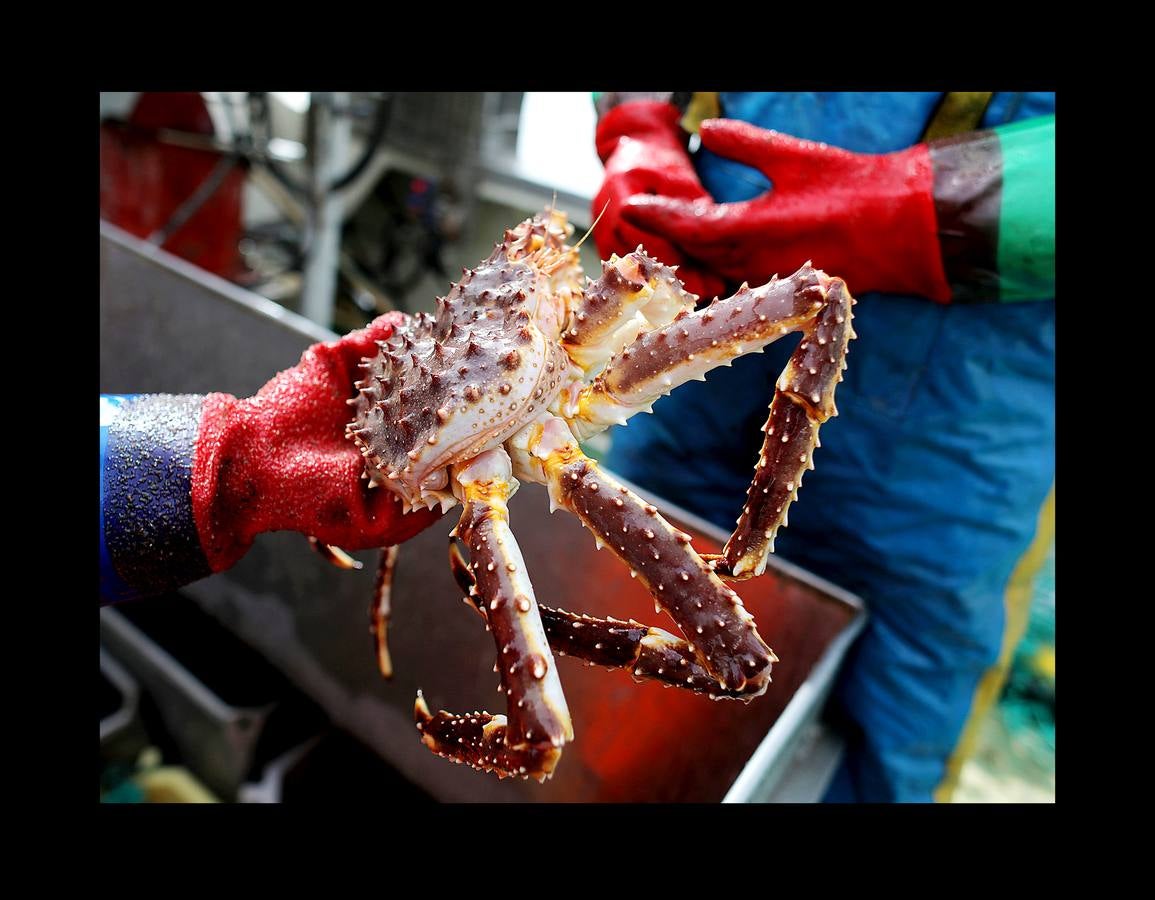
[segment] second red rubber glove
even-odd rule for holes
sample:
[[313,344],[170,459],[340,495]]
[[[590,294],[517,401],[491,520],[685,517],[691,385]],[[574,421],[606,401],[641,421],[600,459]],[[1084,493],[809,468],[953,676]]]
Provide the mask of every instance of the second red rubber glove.
[[710,196],[700,183],[685,145],[685,135],[679,124],[681,113],[672,103],[648,100],[630,100],[612,108],[599,120],[596,133],[597,151],[605,166],[605,178],[591,208],[592,217],[602,216],[592,236],[603,260],[615,253],[621,255],[633,251],[640,243],[648,253],[668,265],[680,266],[678,275],[689,291],[708,299],[721,292],[725,286],[720,278],[702,270],[693,260],[664,237],[662,227],[652,228],[624,218],[623,213],[632,198],[651,196],[657,199],[702,200],[712,202]]
[[719,204],[707,199],[690,200],[640,196],[631,197],[621,215],[624,221],[659,235],[729,279],[759,281],[792,272],[807,261],[843,278],[854,293],[878,291],[920,295],[945,304],[952,296],[942,264],[933,193],[933,169],[926,144],[889,154],[860,154],[784,135],[733,120],[713,119],[701,123],[701,143],[714,153],[761,170],[774,184],[768,193],[749,201]]
[[242,399],[219,393],[205,397],[193,461],[192,486],[193,513],[205,556],[214,573],[231,567],[248,549],[257,533],[289,529],[350,550],[398,544],[421,531],[439,518],[440,512],[421,510],[404,515],[398,498],[386,489],[370,489],[361,476],[365,465],[355,445],[345,437],[345,426],[353,417],[346,400],[353,396],[361,359],[378,353],[377,341],[387,339],[405,317],[393,312],[335,342],[317,343],[304,352],[299,364],[276,375],[253,397]]

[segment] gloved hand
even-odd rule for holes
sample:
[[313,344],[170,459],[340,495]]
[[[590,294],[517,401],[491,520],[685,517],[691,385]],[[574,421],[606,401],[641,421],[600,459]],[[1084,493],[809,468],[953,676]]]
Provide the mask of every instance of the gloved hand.
[[681,112],[672,103],[647,100],[632,100],[614,107],[600,118],[596,131],[597,151],[605,167],[605,179],[593,203],[591,216],[601,216],[593,236],[601,257],[606,260],[612,253],[626,254],[641,244],[648,253],[668,265],[680,266],[677,274],[689,291],[708,299],[722,292],[724,284],[720,278],[702,270],[683,252],[675,247],[664,237],[661,223],[655,228],[625,220],[622,214],[631,198],[653,196],[664,199],[713,201],[698,179],[685,146],[685,135],[679,125]]
[[378,353],[375,341],[387,339],[404,319],[401,313],[390,313],[335,342],[315,344],[304,353],[299,364],[276,375],[253,397],[242,399],[219,393],[205,397],[193,462],[192,479],[193,513],[205,556],[214,573],[229,568],[249,549],[257,533],[289,529],[350,550],[392,545],[410,538],[440,518],[440,511],[419,510],[403,516],[400,501],[387,489],[370,489],[361,475],[365,465],[354,443],[345,437],[345,427],[354,414],[345,401],[353,396],[361,359]]
[[772,190],[750,201],[718,204],[707,198],[678,199],[672,196],[631,196],[620,214],[625,223],[668,240],[684,253],[733,281],[763,282],[774,274],[787,275],[809,260],[826,271],[843,278],[856,295],[875,290],[924,296],[940,303],[952,298],[942,261],[933,194],[934,178],[927,144],[888,154],[859,154],[769,131],[739,121],[715,119],[703,121],[700,131],[702,145],[717,154],[756,168],[772,180]]

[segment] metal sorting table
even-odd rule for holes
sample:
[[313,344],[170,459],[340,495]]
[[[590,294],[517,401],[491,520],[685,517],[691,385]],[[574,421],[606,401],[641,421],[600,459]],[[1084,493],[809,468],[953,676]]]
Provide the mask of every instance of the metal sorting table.
[[[390,645],[396,675],[388,682],[378,674],[366,621],[377,552],[354,553],[366,566],[362,571],[338,571],[312,552],[302,536],[288,533],[264,534],[236,568],[183,588],[182,592],[270,662],[330,717],[431,797],[444,801],[739,801],[768,799],[812,729],[844,654],[865,620],[860,600],[845,591],[773,556],[765,575],[736,586],[779,658],[768,693],[750,703],[718,702],[567,658],[558,660],[576,734],[547,783],[489,777],[437,757],[423,747],[413,723],[413,702],[420,687],[432,709],[504,711],[504,699],[495,692],[495,646],[476,614],[465,606],[447,565],[446,546],[458,512],[452,509],[439,523],[402,546],[394,588]],[[100,390],[105,393],[253,393],[275,372],[295,364],[309,343],[335,337],[299,316],[102,223]],[[544,487],[525,484],[511,503],[511,520],[541,603],[598,616],[630,617],[675,631],[671,622],[654,614],[653,600],[609,552],[597,552],[590,534],[566,512],[550,515]],[[691,534],[699,552],[717,552],[726,538],[720,529],[650,496],[666,517]]]

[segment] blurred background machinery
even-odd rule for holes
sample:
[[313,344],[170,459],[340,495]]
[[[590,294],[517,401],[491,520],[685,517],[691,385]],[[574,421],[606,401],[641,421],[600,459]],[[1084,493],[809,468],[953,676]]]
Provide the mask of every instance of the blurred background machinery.
[[529,95],[513,92],[203,93],[102,94],[101,127],[101,216],[108,222],[342,333],[392,309],[414,312],[427,308],[462,267],[483,259],[505,228],[556,201],[578,228],[588,224],[588,210],[601,173],[593,142],[594,113],[587,94]]
[[[139,93],[101,94],[101,391],[253,391],[309,344],[362,326],[384,311],[427,312],[461,270],[486,257],[504,229],[553,204],[580,230],[587,228],[602,169],[594,150],[594,109],[589,95],[503,92]],[[196,583],[177,595],[124,605],[101,613],[101,797],[110,803],[152,800],[291,802],[366,795],[410,802],[456,799],[818,799],[838,757],[838,741],[821,723],[820,704],[863,617],[854,597],[788,566],[764,584],[758,617],[786,616],[797,670],[782,669],[783,697],[747,730],[732,722],[712,778],[696,777],[693,760],[675,760],[660,786],[647,779],[613,729],[614,703],[655,715],[663,706],[619,673],[566,671],[583,743],[572,748],[549,789],[528,791],[443,764],[413,738],[410,709],[417,680],[450,705],[473,702],[472,681],[488,686],[493,647],[468,616],[444,628],[440,612],[400,607],[398,659],[410,672],[391,685],[377,678],[363,627],[369,576],[327,568],[292,535],[264,535],[237,570]],[[1053,557],[1002,704],[984,732],[984,749],[962,775],[958,800],[1054,799],[1054,588]],[[565,571],[596,569],[614,615],[645,614],[649,600],[629,596],[591,550],[559,569],[553,542],[586,537],[560,517],[542,517],[534,496],[518,505],[527,556],[542,592],[572,592]],[[405,546],[397,591],[456,597],[443,556],[444,524]],[[451,672],[439,672],[422,634],[434,626],[453,646]],[[702,727],[700,748],[709,744],[715,705],[689,698],[684,715]],[[586,271],[597,270],[593,241],[580,248]],[[699,541],[715,540],[709,525],[686,523]],[[597,717],[591,697],[612,712]],[[597,610],[582,596],[574,607]]]

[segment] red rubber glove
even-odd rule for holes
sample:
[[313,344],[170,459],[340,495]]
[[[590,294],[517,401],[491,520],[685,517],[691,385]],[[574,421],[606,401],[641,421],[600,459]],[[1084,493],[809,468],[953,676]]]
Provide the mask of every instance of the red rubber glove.
[[648,253],[666,264],[679,266],[678,276],[689,291],[708,299],[724,290],[723,280],[705,271],[662,235],[663,230],[625,220],[622,214],[628,202],[637,195],[712,201],[698,179],[685,146],[685,135],[679,125],[681,112],[671,103],[648,100],[632,100],[614,107],[599,120],[596,131],[597,152],[605,167],[605,179],[591,207],[593,217],[601,216],[593,236],[602,259],[634,251],[640,243]]
[[364,462],[354,443],[345,437],[345,427],[353,415],[345,400],[354,396],[361,358],[377,354],[376,341],[388,338],[405,317],[391,312],[335,342],[315,344],[305,351],[299,364],[276,375],[254,396],[243,400],[220,392],[205,397],[193,461],[192,486],[193,513],[204,553],[214,573],[229,568],[249,549],[257,533],[290,529],[351,550],[398,544],[421,531],[440,517],[440,511],[419,510],[403,516],[400,500],[385,488],[371,489],[361,477]]
[[722,204],[703,199],[690,201],[658,197],[632,196],[621,216],[628,222],[663,237],[733,281],[763,282],[774,274],[790,274],[807,261],[843,279],[856,295],[872,290],[920,295],[945,304],[952,297],[942,263],[933,195],[933,174],[927,145],[920,144],[903,151],[879,155],[859,154],[769,131],[739,121],[716,119],[701,123],[701,144],[719,155],[759,169],[774,183],[771,191],[750,201]]

